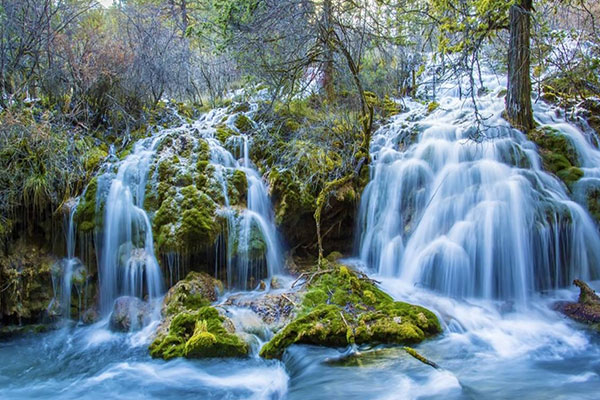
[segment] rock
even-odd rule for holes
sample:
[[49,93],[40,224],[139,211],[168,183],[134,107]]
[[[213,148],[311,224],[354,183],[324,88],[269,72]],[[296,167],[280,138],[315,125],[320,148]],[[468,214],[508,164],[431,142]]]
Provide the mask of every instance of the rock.
[[218,296],[224,289],[223,284],[217,279],[205,273],[192,271],[183,279],[170,288],[165,297],[163,305],[165,306],[169,305],[174,306],[186,306],[187,303],[194,303],[195,299],[204,299],[213,302],[217,300]]
[[155,337],[149,348],[151,356],[157,358],[170,359],[176,357],[196,358],[215,357],[238,357],[247,356],[250,347],[235,332],[235,327],[231,321],[219,313],[220,312],[209,304],[217,299],[218,291],[222,289],[222,284],[217,280],[204,273],[191,272],[184,280],[179,282],[171,288],[165,297],[162,309],[163,320],[156,331]]
[[382,291],[369,279],[350,270],[345,266],[336,265],[326,270],[317,270],[309,279],[310,285],[298,309],[298,316],[274,336],[260,351],[260,355],[265,358],[280,358],[287,347],[295,343],[313,344],[328,346],[342,346],[371,343],[402,344],[418,343],[440,332],[441,328],[437,317],[430,311],[422,307],[394,301],[391,297]]
[[580,294],[577,302],[563,302],[557,303],[556,308],[567,316],[576,321],[588,324],[600,324],[600,298],[585,282],[576,279],[573,283],[576,286],[580,288]]
[[270,283],[270,289],[273,290],[279,289],[283,287],[282,286],[277,277],[272,277]]
[[272,330],[277,331],[291,321],[294,316],[295,306],[301,302],[299,293],[289,292],[290,293],[266,294],[259,296],[247,296],[240,295],[230,297],[225,304],[227,306],[235,306],[250,309],[260,317],[265,324],[269,325]]
[[84,311],[81,317],[81,320],[84,324],[89,325],[99,321],[100,320],[100,316],[97,310],[98,309],[96,309],[92,307]]
[[136,297],[128,296],[123,296],[116,299],[113,306],[113,310],[110,317],[109,325],[110,329],[114,331],[127,332],[139,329],[148,324],[151,320],[152,307],[147,303]]

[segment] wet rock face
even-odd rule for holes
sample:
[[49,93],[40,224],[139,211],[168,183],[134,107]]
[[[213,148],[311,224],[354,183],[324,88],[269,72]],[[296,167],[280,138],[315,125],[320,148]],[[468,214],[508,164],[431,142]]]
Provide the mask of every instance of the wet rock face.
[[44,250],[34,245],[26,245],[22,243],[17,243],[9,254],[0,256],[0,281],[2,285],[2,291],[0,291],[0,322],[7,324],[39,323],[53,316],[50,314],[53,297],[52,284],[52,266],[56,261],[51,255]]
[[116,299],[113,306],[113,310],[110,317],[109,326],[112,331],[128,332],[140,329],[148,324],[151,320],[152,309],[151,305],[136,297],[128,296],[123,296]]
[[557,303],[556,308],[567,316],[576,321],[588,324],[600,324],[600,297],[584,282],[580,280],[576,280],[572,283],[580,289],[580,294],[577,302],[567,303],[563,302]]

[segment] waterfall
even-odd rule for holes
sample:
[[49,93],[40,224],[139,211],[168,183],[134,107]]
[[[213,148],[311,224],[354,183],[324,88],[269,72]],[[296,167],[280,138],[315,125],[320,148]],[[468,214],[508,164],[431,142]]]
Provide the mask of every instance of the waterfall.
[[80,261],[75,257],[76,235],[76,228],[74,220],[74,216],[79,202],[76,198],[69,206],[69,211],[66,223],[66,245],[67,255],[66,259],[61,260],[62,272],[62,277],[60,285],[61,291],[60,304],[63,316],[69,318],[71,314],[72,281],[74,268]]
[[[211,152],[211,163],[215,168],[215,174],[221,185],[225,202],[225,208],[222,212],[226,217],[228,225],[226,243],[227,251],[226,264],[228,287],[237,286],[247,290],[249,278],[259,275],[263,272],[269,277],[282,272],[283,266],[281,244],[275,225],[272,206],[266,186],[250,159],[249,152],[250,145],[248,136],[244,134],[237,135],[227,139],[233,143],[234,152],[241,156],[239,160],[218,141],[214,137],[214,118],[208,118],[196,124],[196,128],[204,132]],[[234,210],[230,205],[225,173],[240,170],[245,174],[247,182],[247,208],[242,210]],[[265,254],[261,255],[251,254],[258,240],[264,242]],[[230,129],[237,131],[230,116],[227,123]]]
[[[97,192],[104,204],[102,234],[98,241],[100,309],[103,314],[110,312],[116,297],[127,296],[155,298],[164,292],[163,276],[155,254],[151,220],[143,206],[150,167],[164,139],[170,135],[186,134],[194,140],[205,140],[210,151],[210,163],[214,172],[213,176],[220,185],[225,203],[218,212],[227,220],[226,239],[221,238],[214,250],[218,253],[223,244],[226,250],[225,265],[229,287],[247,288],[250,278],[269,277],[282,271],[282,255],[280,241],[275,227],[272,207],[265,184],[250,160],[249,153],[249,138],[237,130],[232,122],[235,115],[228,115],[228,109],[216,109],[206,114],[192,124],[186,124],[176,128],[162,130],[150,137],[136,142],[130,154],[124,159],[106,167],[100,177],[102,189]],[[230,204],[228,190],[228,176],[237,171],[243,172],[247,179],[246,208]],[[215,136],[215,129],[226,119],[231,130],[240,134],[230,138],[231,143],[239,144],[239,161]],[[182,262],[178,253],[165,254],[167,281],[171,285],[181,278]],[[72,212],[69,228],[68,253],[74,252],[74,229]],[[67,263],[62,279],[70,279],[71,264]],[[219,257],[216,256],[215,275],[219,273]],[[253,109],[247,113],[250,117],[256,108],[254,104]],[[63,296],[71,296],[65,292]]]
[[[485,136],[481,142],[470,139],[477,128],[472,105],[460,99],[451,86],[441,99],[439,108],[433,112],[422,104],[407,99],[409,111],[396,117],[374,134],[371,150],[372,158],[371,179],[363,194],[359,213],[357,250],[362,260],[383,275],[391,276],[459,298],[477,297],[525,302],[533,292],[569,285],[574,278],[594,279],[600,276],[600,238],[596,227],[584,208],[570,199],[564,186],[558,179],[542,170],[536,147],[520,132],[512,128],[501,118],[504,102],[500,93],[503,88],[495,76],[484,76],[488,93],[477,98],[479,110],[486,118],[481,127]],[[600,153],[581,138],[577,128],[555,119],[550,111],[536,106],[536,119],[566,132],[578,150],[592,160],[599,160]],[[583,169],[586,175],[598,175],[598,170]]]
[[133,151],[119,164],[117,174],[111,182],[105,205],[103,242],[99,268],[100,294],[100,307],[103,313],[109,312],[116,297],[125,295],[143,298],[146,294],[151,299],[163,293],[163,280],[159,265],[155,257],[151,223],[143,207],[147,175],[150,161],[165,132],[151,138],[142,140],[135,144]]

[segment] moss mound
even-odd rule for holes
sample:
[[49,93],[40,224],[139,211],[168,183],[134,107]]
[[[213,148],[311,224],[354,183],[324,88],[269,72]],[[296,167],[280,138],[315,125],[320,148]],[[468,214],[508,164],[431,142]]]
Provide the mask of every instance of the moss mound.
[[214,307],[210,306],[210,301],[216,298],[216,288],[222,288],[222,284],[206,274],[192,272],[186,278],[170,289],[165,298],[162,311],[164,321],[159,327],[155,338],[149,348],[151,356],[157,358],[170,359],[176,357],[198,358],[215,357],[239,357],[246,356],[249,350],[248,345],[230,330],[231,322],[221,315]]
[[557,131],[549,127],[541,127],[543,128],[533,130],[528,133],[528,138],[538,146],[544,169],[554,174],[566,184],[570,189],[574,183],[583,176],[583,172],[579,167],[579,162],[578,155],[574,147],[568,138]]
[[279,332],[261,349],[260,355],[265,358],[278,358],[282,356],[286,348],[295,343],[313,344],[329,346],[345,346],[351,344],[379,343],[392,344],[408,344],[417,343],[442,331],[438,319],[432,312],[422,307],[394,301],[391,297],[376,287],[374,283],[343,266],[336,266],[326,273],[322,273],[314,278],[309,289],[305,294],[298,317]]

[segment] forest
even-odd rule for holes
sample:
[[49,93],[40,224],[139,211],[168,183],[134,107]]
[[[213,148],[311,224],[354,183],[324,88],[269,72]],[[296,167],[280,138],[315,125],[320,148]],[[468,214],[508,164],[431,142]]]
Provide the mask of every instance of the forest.
[[0,399],[46,398],[415,399],[595,398],[600,386],[600,275],[600,4],[591,0],[0,0]]

